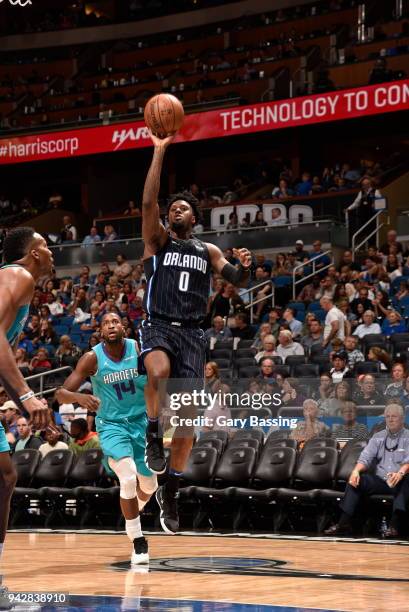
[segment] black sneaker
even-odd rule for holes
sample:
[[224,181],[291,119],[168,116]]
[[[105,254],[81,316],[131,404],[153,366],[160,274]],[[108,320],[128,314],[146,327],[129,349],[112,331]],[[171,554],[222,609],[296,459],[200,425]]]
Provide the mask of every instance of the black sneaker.
[[144,536],[137,538],[135,538],[133,542],[134,550],[132,553],[131,561],[131,565],[135,565],[148,564],[149,562],[148,543],[145,537]]
[[11,602],[8,589],[0,584],[0,610],[10,610],[14,608],[14,604]]
[[177,502],[179,495],[178,493],[170,495],[167,491],[165,486],[160,486],[156,492],[156,499],[160,508],[160,521],[162,528],[166,533],[173,534],[177,532],[179,528],[178,504]]
[[166,462],[163,445],[163,438],[159,436],[148,431],[146,435],[145,462],[149,469],[154,473],[159,474],[163,474],[166,469]]

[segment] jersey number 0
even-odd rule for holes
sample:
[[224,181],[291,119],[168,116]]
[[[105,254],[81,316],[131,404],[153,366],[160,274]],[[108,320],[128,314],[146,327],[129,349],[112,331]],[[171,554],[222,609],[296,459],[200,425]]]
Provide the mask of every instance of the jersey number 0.
[[189,272],[184,271],[180,273],[179,286],[179,290],[185,292],[187,292],[189,283],[189,279],[190,275]]

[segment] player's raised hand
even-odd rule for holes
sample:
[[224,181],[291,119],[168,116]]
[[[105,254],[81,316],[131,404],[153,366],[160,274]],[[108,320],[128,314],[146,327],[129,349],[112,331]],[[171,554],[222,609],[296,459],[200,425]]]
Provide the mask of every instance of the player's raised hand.
[[166,149],[173,140],[176,134],[177,133],[170,134],[164,138],[160,138],[156,135],[150,130],[149,129],[149,133],[153,143],[156,148],[159,148]]
[[243,268],[250,268],[252,263],[252,258],[251,254],[249,250],[245,248],[240,248],[242,249],[233,249],[233,253],[234,257],[238,259]]
[[77,399],[77,403],[81,404],[80,405],[86,409],[94,412],[97,411],[100,405],[100,400],[96,397],[94,395],[88,394],[79,393]]

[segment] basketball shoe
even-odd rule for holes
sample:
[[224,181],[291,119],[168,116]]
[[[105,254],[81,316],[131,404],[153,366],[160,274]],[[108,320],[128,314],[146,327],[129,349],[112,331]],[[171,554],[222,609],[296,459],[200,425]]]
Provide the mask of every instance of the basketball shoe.
[[138,565],[145,565],[149,563],[148,543],[145,537],[143,536],[134,539],[133,543],[134,549],[132,553],[131,560],[131,566]]
[[156,433],[150,432],[148,427],[146,435],[145,462],[149,469],[154,473],[159,474],[163,474],[166,469],[166,461],[163,444],[163,438]]
[[178,499],[179,495],[178,492],[170,491],[164,486],[160,486],[156,492],[156,499],[160,508],[160,521],[162,528],[166,533],[175,534],[179,528]]

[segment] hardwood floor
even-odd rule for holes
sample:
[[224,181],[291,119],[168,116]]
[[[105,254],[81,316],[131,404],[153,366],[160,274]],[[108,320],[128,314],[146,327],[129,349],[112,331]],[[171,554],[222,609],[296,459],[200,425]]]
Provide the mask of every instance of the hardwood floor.
[[[149,540],[151,564],[149,573],[143,574],[115,570],[111,564],[129,560],[131,545],[124,534],[52,533],[8,533],[3,559],[5,582],[11,591],[55,591],[78,594],[224,601],[359,611],[409,610],[409,547],[390,544],[373,544],[352,542],[224,537],[150,535]],[[277,560],[284,564],[270,563],[263,560]]]

